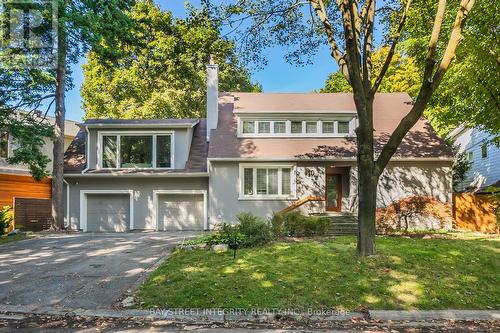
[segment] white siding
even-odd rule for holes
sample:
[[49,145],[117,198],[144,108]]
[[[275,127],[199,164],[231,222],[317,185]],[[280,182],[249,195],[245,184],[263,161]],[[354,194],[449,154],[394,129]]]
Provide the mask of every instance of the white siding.
[[455,142],[459,147],[460,152],[473,152],[473,158],[471,168],[467,174],[461,188],[473,187],[478,188],[490,185],[494,183],[500,179],[500,148],[490,142],[487,148],[487,158],[482,157],[482,144],[489,141],[494,137],[492,135],[478,129],[465,129],[460,134],[455,137]]

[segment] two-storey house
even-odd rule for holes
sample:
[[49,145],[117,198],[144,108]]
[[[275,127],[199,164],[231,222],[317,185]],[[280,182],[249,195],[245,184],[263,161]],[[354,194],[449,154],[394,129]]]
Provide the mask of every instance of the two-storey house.
[[[356,214],[357,206],[356,115],[352,94],[218,93],[218,65],[208,65],[207,96],[207,119],[121,120],[89,120],[82,124],[80,133],[66,153],[67,209],[68,226],[85,231],[172,230],[208,230],[221,223],[233,223],[238,213],[248,211],[265,218],[292,205],[306,213]],[[396,200],[415,195],[432,196],[444,202],[451,202],[452,183],[451,178],[452,152],[422,118],[408,134],[381,178],[378,188],[378,206],[385,206]],[[411,99],[406,93],[377,94],[374,106],[374,124],[375,144],[378,152],[410,107]]]

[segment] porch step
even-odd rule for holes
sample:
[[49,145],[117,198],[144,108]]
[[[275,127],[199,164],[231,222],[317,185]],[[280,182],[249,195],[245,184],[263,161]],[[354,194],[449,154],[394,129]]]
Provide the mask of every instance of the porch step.
[[330,226],[327,232],[328,235],[356,235],[358,231],[358,227],[357,218],[355,215],[347,214],[337,214],[333,215],[329,215],[331,222]]
[[340,235],[356,235],[358,231],[358,227],[357,223],[332,223],[327,231],[327,234],[335,236]]

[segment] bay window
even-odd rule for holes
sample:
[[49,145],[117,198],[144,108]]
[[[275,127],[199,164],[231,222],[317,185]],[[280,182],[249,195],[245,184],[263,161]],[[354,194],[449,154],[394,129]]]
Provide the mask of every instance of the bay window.
[[103,168],[120,168],[124,169],[133,168],[143,169],[148,168],[172,168],[173,164],[172,145],[173,133],[151,134],[146,133],[136,134],[122,133],[118,134],[112,133],[107,133],[101,135],[100,142],[100,158],[99,166]]
[[283,166],[279,165],[273,166],[268,166],[242,165],[240,168],[240,172],[241,186],[240,197],[245,198],[250,198],[254,197],[259,198],[290,198],[292,195],[293,183],[294,179],[292,166]]

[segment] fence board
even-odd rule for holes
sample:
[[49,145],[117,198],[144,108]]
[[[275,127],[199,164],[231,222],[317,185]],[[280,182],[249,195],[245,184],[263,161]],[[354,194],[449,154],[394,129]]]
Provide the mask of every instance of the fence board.
[[486,194],[461,193],[461,194],[454,194],[454,215],[457,229],[470,231],[491,232],[498,232],[498,227],[496,214],[496,210],[498,206],[498,200],[492,198]]

